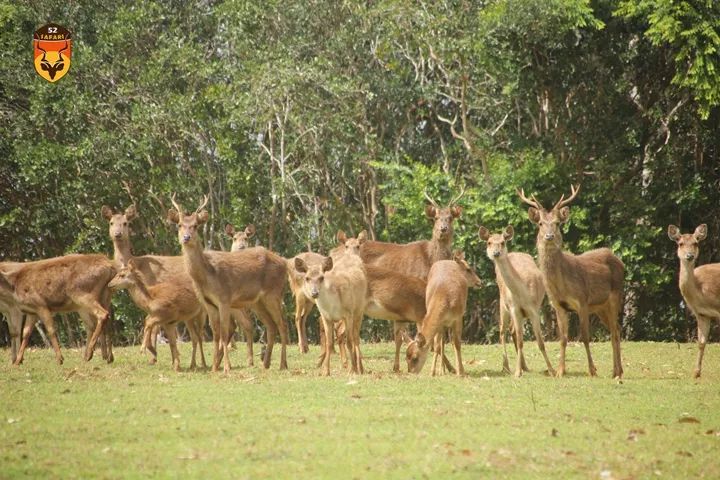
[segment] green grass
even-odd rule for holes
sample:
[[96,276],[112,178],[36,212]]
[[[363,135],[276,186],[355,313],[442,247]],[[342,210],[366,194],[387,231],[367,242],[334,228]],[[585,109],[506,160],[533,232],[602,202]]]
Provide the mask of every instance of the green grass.
[[[99,478],[193,477],[214,478],[448,478],[531,478],[720,478],[720,347],[709,345],[702,380],[690,379],[697,346],[690,344],[623,343],[625,377],[621,383],[611,378],[610,344],[592,344],[600,378],[587,378],[584,349],[580,343],[568,347],[568,377],[561,379],[547,378],[539,371],[544,362],[533,343],[525,349],[530,372],[518,380],[500,373],[501,347],[465,345],[463,351],[468,377],[429,377],[430,361],[420,376],[390,373],[393,347],[389,344],[362,345],[368,375],[350,376],[340,369],[338,356],[331,357],[332,378],[320,377],[314,365],[319,347],[313,346],[309,355],[300,355],[294,345],[289,351],[290,371],[278,372],[279,349],[269,371],[244,367],[244,346],[232,353],[234,369],[229,376],[202,371],[174,373],[170,367],[168,346],[160,346],[158,365],[150,366],[137,347],[115,349],[115,363],[107,366],[98,356],[87,365],[77,350],[64,349],[66,365],[56,366],[51,350],[29,350],[21,368],[0,365],[0,477]],[[182,366],[189,364],[189,345],[182,345]],[[548,344],[552,361],[557,364],[558,344]]]

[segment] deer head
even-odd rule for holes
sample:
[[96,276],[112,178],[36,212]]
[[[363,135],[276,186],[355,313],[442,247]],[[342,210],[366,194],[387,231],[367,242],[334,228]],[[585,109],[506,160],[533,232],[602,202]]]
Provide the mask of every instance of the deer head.
[[429,343],[422,333],[418,333],[414,339],[409,342],[406,352],[406,360],[409,373],[419,373],[422,369],[427,359],[430,346]]
[[248,224],[243,231],[236,231],[233,225],[228,223],[225,227],[225,233],[233,239],[231,250],[233,252],[239,251],[249,247],[250,245],[249,239],[255,236],[256,230],[255,226],[252,224]]
[[367,234],[366,230],[361,231],[357,238],[347,237],[346,233],[342,230],[338,230],[336,237],[337,241],[340,246],[344,247],[344,252],[348,252],[355,255],[360,255],[360,249],[367,239]]
[[528,216],[531,221],[538,226],[538,242],[542,241],[562,247],[562,238],[561,225],[565,223],[569,219],[570,213],[570,209],[566,206],[573,201],[579,192],[580,186],[571,186],[571,193],[570,197],[565,199],[564,193],[560,199],[553,207],[550,211],[546,210],[533,195],[529,198],[525,196],[524,190],[517,190],[517,192],[523,202],[529,205]]
[[295,269],[299,272],[305,274],[303,288],[306,295],[310,298],[317,299],[319,296],[321,291],[324,287],[325,278],[324,274],[333,269],[333,261],[331,257],[326,257],[320,265],[315,265],[308,267],[303,259],[295,257]]
[[127,264],[123,266],[111,280],[108,285],[109,288],[114,289],[126,289],[136,284],[137,280],[137,267],[134,259],[130,259]]
[[699,253],[699,242],[704,240],[707,236],[707,224],[700,224],[695,230],[693,234],[681,234],[680,229],[674,225],[668,225],[668,235],[671,240],[676,242],[678,247],[677,251],[677,255],[681,262],[686,262],[691,265],[693,265]]
[[112,239],[122,239],[124,240],[129,238],[130,230],[129,224],[137,215],[135,206],[133,204],[127,208],[124,213],[120,212],[114,212],[112,208],[104,204],[101,209],[101,214],[109,223],[109,234]]
[[462,208],[455,203],[465,194],[464,188],[457,196],[450,201],[446,207],[440,207],[434,199],[425,191],[424,196],[431,203],[425,207],[426,217],[434,222],[433,233],[433,239],[443,241],[452,239],[453,235],[453,224],[454,220],[460,217],[462,213]]
[[482,286],[481,280],[477,275],[473,267],[471,267],[465,259],[463,250],[455,250],[453,253],[453,259],[460,267],[469,288],[478,288]]
[[506,244],[514,237],[514,228],[509,224],[503,231],[502,233],[496,234],[491,234],[489,230],[483,226],[479,226],[478,234],[479,238],[487,243],[486,253],[489,259],[494,260],[498,258],[507,256],[507,248]]
[[202,203],[192,214],[188,214],[183,211],[181,206],[175,201],[175,193],[171,198],[174,208],[168,211],[167,219],[178,226],[178,238],[181,245],[193,246],[200,244],[198,233],[199,228],[208,221],[209,214],[205,208],[209,202],[209,198],[206,194]]
[[68,41],[65,42],[65,47],[59,51],[57,53],[58,58],[51,63],[47,58],[47,51],[38,46],[37,48],[43,52],[42,58],[40,62],[40,66],[43,71],[47,71],[50,79],[54,79],[58,71],[63,71],[65,64],[65,60],[62,55],[62,52],[68,48]]

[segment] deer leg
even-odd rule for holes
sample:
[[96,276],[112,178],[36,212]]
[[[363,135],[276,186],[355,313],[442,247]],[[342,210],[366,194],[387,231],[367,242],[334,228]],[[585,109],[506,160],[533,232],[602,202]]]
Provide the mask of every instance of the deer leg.
[[509,325],[511,320],[510,316],[510,312],[505,307],[501,307],[500,313],[499,326],[499,332],[500,340],[503,350],[503,372],[510,374],[509,362],[508,359],[506,343],[506,333],[505,328]]
[[610,307],[606,310],[607,312],[605,322],[611,334],[611,341],[613,352],[613,378],[621,378],[623,374],[620,343],[620,328],[619,321],[620,311],[622,307],[622,298],[617,298],[612,303]]
[[206,359],[204,353],[204,347],[203,345],[205,337],[205,325],[207,321],[207,314],[203,312],[197,319],[198,323],[196,325],[198,337],[198,346],[200,354],[200,357],[203,368],[207,368]]
[[393,322],[393,329],[395,345],[395,354],[393,368],[393,373],[400,373],[400,351],[402,346],[403,340],[403,334],[406,330],[406,323],[402,322]]
[[308,353],[309,349],[308,345],[306,321],[308,315],[312,309],[313,303],[309,301],[302,291],[299,291],[295,298],[296,309],[295,310],[295,323],[298,336],[298,345],[301,353]]
[[88,341],[86,352],[85,360],[88,361],[92,358],[95,347],[98,339],[104,330],[105,326],[109,321],[109,312],[99,303],[93,299],[88,302],[90,305],[90,311],[92,311],[96,320],[95,329]]
[[524,320],[521,313],[514,309],[511,313],[511,317],[513,324],[514,335],[513,336],[517,357],[516,368],[514,374],[515,378],[520,378],[524,370],[527,371],[527,367],[524,363],[523,348],[523,335],[522,320]]
[[[336,329],[335,333],[335,337],[337,340],[339,354],[341,358],[341,362],[344,368],[348,369],[348,350],[347,345],[348,339],[347,326],[344,320],[333,323],[333,329]],[[334,343],[333,346],[334,349]]]
[[177,346],[177,328],[175,324],[164,326],[164,329],[167,337],[171,352],[173,371],[180,372],[180,363],[179,352]]
[[590,349],[590,325],[589,314],[586,309],[580,309],[578,312],[580,327],[580,331],[581,339],[585,347],[588,364],[589,375],[595,377],[597,373],[592,357]]
[[436,376],[438,369],[438,361],[444,354],[444,334],[437,333],[432,340],[433,344],[432,353],[433,351],[433,360],[431,370],[431,376]]
[[224,358],[223,357],[224,366],[223,370],[225,374],[229,374],[231,367],[229,357],[229,337],[231,329],[231,325],[230,310],[227,305],[221,303],[218,307],[218,314],[220,333],[220,343]]
[[152,317],[148,315],[145,319],[145,326],[143,336],[143,340],[141,348],[141,354],[145,351],[149,352],[151,356],[149,363],[154,365],[157,361],[157,351],[155,347],[152,343],[152,338],[155,334],[154,325],[155,327],[155,321]]
[[288,370],[287,360],[288,330],[287,323],[283,317],[282,306],[282,299],[278,298],[279,299],[267,299],[265,302],[265,307],[279,331],[281,340],[281,353],[280,370]]
[[326,376],[330,376],[330,368],[329,363],[331,352],[332,352],[331,347],[333,345],[334,341],[333,337],[334,333],[333,325],[332,325],[321,315],[321,319],[325,333],[325,348],[324,355],[322,363],[322,375]]
[[266,342],[265,351],[263,357],[263,366],[266,370],[270,367],[271,357],[277,332],[277,327],[266,307],[263,303],[259,303],[254,306],[255,312],[265,327],[267,343]]
[[58,365],[62,365],[64,360],[61,353],[56,331],[54,319],[52,314],[47,310],[40,310],[38,313],[41,319],[47,330],[47,333],[53,347]]
[[546,362],[547,370],[548,374],[553,376],[555,375],[555,371],[551,363],[547,354],[541,327],[539,313],[536,311],[532,311],[530,314],[530,319],[533,330],[539,349],[543,356]]
[[693,373],[693,378],[700,378],[704,353],[709,333],[711,323],[711,319],[707,317],[696,315],[698,328],[698,354],[696,363],[696,367]]
[[239,310],[234,310],[233,315],[235,323],[239,324],[243,332],[246,344],[246,357],[247,365],[250,367],[254,366],[254,355],[253,348],[254,334],[252,322],[249,311],[246,309],[241,309]]
[[453,326],[452,331],[452,335],[453,345],[455,352],[457,371],[457,376],[465,376],[465,373],[462,361],[461,354],[461,346],[462,324],[462,316]]
[[16,361],[17,355],[21,340],[22,325],[23,315],[21,311],[13,309],[9,312],[8,321],[8,327],[11,339],[10,362],[12,364]]
[[28,345],[32,332],[37,321],[37,317],[33,315],[28,315],[26,318],[26,322],[22,334],[22,340],[17,356],[15,360],[14,365],[18,366],[23,362],[24,352]]
[[185,322],[186,328],[190,336],[192,344],[192,352],[190,365],[190,369],[194,371],[197,367],[196,358],[198,342],[198,337],[197,326],[195,322],[195,318],[191,318]]
[[568,338],[568,319],[567,312],[561,308],[554,307],[556,314],[557,321],[558,335],[560,342],[560,356],[558,369],[556,373],[557,377],[563,377],[566,369],[566,350]]
[[213,356],[213,362],[211,370],[214,372],[218,371],[220,362],[223,357],[221,342],[221,328],[219,324],[220,322],[218,310],[213,306],[208,305],[207,312],[213,336],[213,343],[214,347]]
[[360,374],[364,374],[365,373],[363,364],[362,360],[362,356],[360,346],[360,333],[363,316],[362,310],[356,317],[353,322],[354,327],[353,330],[353,341],[355,353],[357,360],[358,369]]

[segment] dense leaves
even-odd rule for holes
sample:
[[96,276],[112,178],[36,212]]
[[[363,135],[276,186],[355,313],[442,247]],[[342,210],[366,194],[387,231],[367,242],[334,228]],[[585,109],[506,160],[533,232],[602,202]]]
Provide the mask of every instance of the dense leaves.
[[[0,246],[1,259],[37,259],[73,252],[113,252],[99,207],[138,205],[133,240],[135,253],[179,253],[173,230],[163,221],[173,191],[188,209],[209,192],[211,217],[205,236],[209,248],[224,249],[230,243],[220,234],[225,223],[258,225],[258,241],[288,257],[307,248],[327,253],[338,227],[354,233],[366,228],[374,238],[402,242],[430,237],[430,227],[423,215],[424,190],[444,202],[466,187],[456,241],[482,273],[487,286],[471,296],[465,334],[469,340],[493,340],[497,304],[492,267],[476,234],[480,223],[494,230],[513,223],[517,233],[512,249],[533,252],[535,232],[514,192],[519,186],[548,203],[568,191],[571,181],[583,184],[565,235],[567,247],[576,252],[609,245],[626,264],[626,307],[623,321],[625,337],[636,339],[689,339],[695,331],[677,288],[677,261],[664,229],[672,222],[687,230],[708,222],[710,237],[702,246],[701,263],[720,260],[720,163],[718,159],[718,55],[720,16],[716,2],[655,0],[519,0],[424,2],[396,0],[374,2],[209,0],[191,2],[0,2]],[[75,38],[71,71],[60,81],[50,85],[33,72],[30,47],[33,30],[49,20],[69,27]],[[139,315],[125,296],[115,298],[118,329],[128,341],[138,329]],[[368,338],[388,335],[388,327],[369,322]]]

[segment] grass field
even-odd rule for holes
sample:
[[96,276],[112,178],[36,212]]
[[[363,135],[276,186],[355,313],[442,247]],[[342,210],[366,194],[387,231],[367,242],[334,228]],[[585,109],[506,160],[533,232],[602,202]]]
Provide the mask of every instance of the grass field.
[[[107,365],[99,357],[85,365],[78,350],[65,350],[65,366],[56,366],[51,350],[29,350],[21,368],[8,366],[6,350],[0,370],[0,478],[180,478],[193,477],[216,478],[549,478],[720,478],[720,348],[714,344],[707,347],[703,379],[696,381],[690,378],[697,347],[692,344],[623,343],[625,377],[621,382],[611,379],[610,344],[600,343],[592,346],[600,378],[587,378],[583,345],[573,343],[568,349],[568,377],[561,379],[547,378],[539,371],[543,363],[535,345],[528,345],[525,352],[531,372],[518,380],[500,373],[501,347],[465,345],[463,351],[468,377],[429,377],[429,362],[420,376],[390,373],[393,347],[389,344],[362,345],[368,375],[351,376],[341,371],[337,355],[332,356],[332,378],[322,378],[314,367],[319,347],[313,346],[309,355],[300,355],[294,345],[289,351],[290,371],[278,372],[279,350],[269,371],[243,366],[244,345],[231,355],[235,367],[230,375],[171,370],[168,346],[161,346],[158,365],[150,366],[137,347],[115,349],[115,364]],[[182,345],[182,366],[189,364],[189,345]],[[548,343],[552,361],[557,364],[558,344]]]

